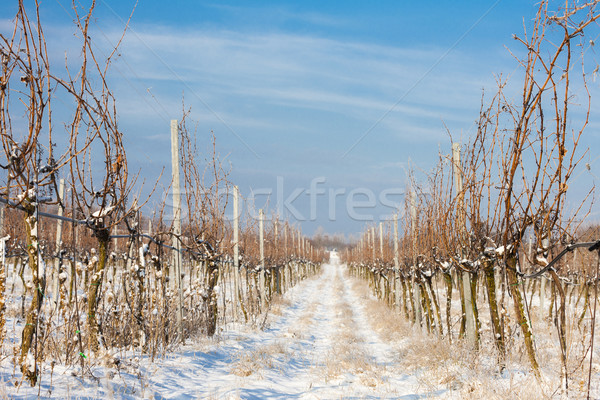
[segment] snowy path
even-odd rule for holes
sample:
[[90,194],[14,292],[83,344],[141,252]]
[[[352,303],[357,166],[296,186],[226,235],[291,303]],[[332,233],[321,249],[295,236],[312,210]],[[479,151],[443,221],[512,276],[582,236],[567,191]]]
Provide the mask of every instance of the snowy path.
[[[423,392],[414,376],[404,374],[398,366],[397,352],[388,344],[382,341],[370,327],[363,299],[354,292],[349,279],[344,272],[346,266],[325,264],[321,275],[302,282],[287,293],[282,304],[270,313],[266,330],[258,331],[238,326],[222,332],[217,340],[203,346],[190,345],[183,350],[151,363],[143,357],[136,361],[137,367],[116,375],[102,370],[95,371],[101,377],[98,383],[80,381],[67,374],[54,374],[54,385],[39,392],[43,396],[51,390],[55,393],[65,393],[67,397],[92,398],[215,399],[377,399],[381,398],[410,399],[425,398],[436,394]],[[18,392],[15,397],[26,398],[32,393],[25,389]]]
[[[208,354],[189,354],[188,364],[179,375],[168,379],[153,375],[161,384],[150,385],[155,397],[176,398],[273,399],[386,398],[421,398],[413,392],[417,384],[413,377],[407,376],[394,369],[394,352],[391,347],[381,341],[370,328],[359,298],[352,290],[348,280],[343,273],[343,266],[324,265],[323,274],[315,279],[308,280],[292,291],[289,297],[291,303],[275,321],[263,332],[248,334],[224,333],[223,343]],[[182,359],[178,357],[173,362],[181,365]]]

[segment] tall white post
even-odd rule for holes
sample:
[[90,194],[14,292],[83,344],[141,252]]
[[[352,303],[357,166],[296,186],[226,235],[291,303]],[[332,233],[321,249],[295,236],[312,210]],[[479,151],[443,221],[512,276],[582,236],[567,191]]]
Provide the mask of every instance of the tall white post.
[[[2,270],[2,274],[6,275],[6,260],[5,256],[6,250],[6,241],[10,240],[10,235],[7,235],[7,236],[0,238],[0,247],[1,261],[0,270]],[[7,277],[3,276],[4,280],[5,279]]]
[[413,263],[416,267],[417,251],[417,232],[416,228],[417,222],[417,215],[416,194],[413,190],[409,193],[410,199],[411,221],[412,247],[413,247]]
[[181,266],[181,244],[180,240],[181,234],[181,192],[180,185],[179,154],[178,125],[177,120],[171,120],[171,139],[173,194],[173,246],[175,250],[173,254],[173,271],[172,275],[175,275],[173,281],[179,296],[179,300],[177,318],[177,322],[181,339],[183,342],[183,310],[182,306],[183,302],[182,289]]
[[259,273],[259,282],[261,294],[261,297],[266,304],[265,276],[266,272],[265,260],[264,251],[264,213],[261,208],[259,211],[259,238],[260,260],[260,265],[262,270]]
[[393,220],[394,240],[394,265],[396,270],[400,269],[399,268],[399,256],[398,235],[398,214],[394,214]]
[[452,148],[452,152],[453,168],[456,190],[456,196],[461,195],[462,189],[462,178],[460,160],[460,143],[453,143]]
[[[53,299],[55,304],[59,303],[58,302],[59,294],[59,277],[60,261],[58,257],[57,257],[55,261],[55,265],[53,277]],[[59,190],[57,194],[59,202],[58,212],[58,216],[62,217],[64,209],[60,205],[64,199],[65,182],[64,179],[60,179],[59,184]],[[55,248],[58,256],[60,249],[62,242],[62,226],[63,222],[60,218],[57,221],[57,230],[55,242]]]
[[375,226],[371,227],[371,244],[373,261],[375,261],[376,257],[376,253],[375,238]]
[[383,260],[383,224],[381,221],[379,224],[379,236],[380,252],[380,256]]
[[413,258],[413,262],[411,278],[413,290],[413,296],[415,304],[415,321],[421,326],[422,313],[421,304],[421,296],[416,278],[416,274],[418,274],[417,265],[417,233],[416,228],[417,220],[416,193],[411,190],[410,195],[411,223]]
[[287,222],[285,226],[284,224],[284,254],[286,258],[289,256],[288,251],[288,229]]
[[[470,272],[462,271],[463,277],[462,281],[463,283],[463,291],[465,299],[466,326],[466,336],[469,343],[475,344],[476,340],[475,329],[475,322],[472,303],[471,281],[471,277]],[[458,273],[462,273],[459,270]]]
[[265,265],[264,250],[264,213],[262,209],[260,209],[259,212],[259,237],[260,257],[260,261],[261,265],[264,269]]
[[278,245],[278,241],[279,227],[278,229],[279,222],[278,217],[274,222],[274,237],[273,242],[274,240],[274,247],[275,255],[276,259],[279,253]]
[[233,186],[233,237],[234,265],[236,272],[239,267],[239,191],[238,186]]
[[[0,208],[0,236],[4,235],[5,229],[4,230],[5,223],[5,209],[6,209],[5,205],[1,205]],[[2,268],[2,272],[6,277],[7,273],[7,269],[5,263],[5,255],[6,249],[5,242],[3,242],[2,241],[3,245],[1,249],[2,253],[2,264],[0,267],[1,270]],[[13,264],[13,269],[15,268]]]
[[[118,254],[119,252],[119,247],[118,245],[119,241],[120,240],[116,239],[114,241],[114,248],[116,253]],[[117,225],[114,225],[112,231],[112,235],[116,236],[118,233]]]
[[240,302],[239,293],[240,270],[239,265],[239,191],[238,186],[234,185],[233,188],[233,270],[234,292],[234,307],[233,305],[234,316],[237,320],[238,310],[238,306]]
[[393,234],[394,242],[394,277],[395,303],[396,307],[400,307],[400,294],[401,288],[399,287],[400,283],[399,268],[399,258],[398,235],[398,214],[394,214],[393,221],[393,226],[394,236]]

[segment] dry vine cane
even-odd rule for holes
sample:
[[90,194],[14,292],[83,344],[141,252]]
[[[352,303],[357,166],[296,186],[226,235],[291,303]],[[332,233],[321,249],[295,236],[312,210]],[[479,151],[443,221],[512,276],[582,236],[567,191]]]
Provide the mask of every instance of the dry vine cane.
[[[35,18],[30,20],[24,2],[19,2],[11,36],[0,35],[0,49],[2,60],[2,75],[0,79],[0,119],[2,148],[5,160],[0,165],[7,173],[0,189],[1,196],[24,211],[24,221],[27,239],[28,264],[32,274],[33,297],[28,310],[22,334],[19,363],[24,376],[32,385],[36,384],[39,372],[37,368],[44,350],[38,346],[42,343],[37,334],[43,297],[46,290],[46,271],[40,268],[39,219],[37,213],[40,203],[53,203],[51,195],[57,191],[56,177],[60,169],[72,160],[74,152],[70,146],[76,138],[71,135],[62,144],[57,144],[52,114],[52,100],[59,90],[56,86],[57,81],[51,69],[39,12],[39,3],[35,1]],[[26,117],[15,120],[16,115]]]
[[230,185],[228,179],[229,171],[224,168],[217,152],[214,134],[212,134],[212,150],[204,160],[200,157],[196,141],[197,128],[193,134],[189,132],[187,125],[187,113],[185,112],[179,127],[180,143],[180,160],[183,171],[185,198],[185,202],[187,209],[188,225],[184,235],[193,240],[183,245],[188,249],[204,255],[204,285],[202,293],[202,306],[205,312],[206,320],[206,332],[207,336],[213,336],[216,331],[218,315],[217,295],[215,291],[219,276],[219,270],[225,251],[230,249],[224,248],[226,232],[225,213],[228,202],[227,197],[223,195],[228,193]]
[[[126,153],[123,144],[123,133],[118,129],[115,101],[109,88],[106,78],[108,67],[119,46],[123,35],[102,66],[94,53],[89,28],[95,4],[93,1],[90,8],[82,15],[74,8],[78,28],[83,39],[81,55],[82,62],[77,74],[70,75],[68,80],[58,80],[61,86],[75,98],[76,104],[72,121],[69,126],[71,130],[71,143],[69,169],[71,185],[76,192],[75,203],[77,210],[86,216],[89,228],[94,232],[98,247],[98,259],[94,264],[87,290],[88,295],[86,333],[88,351],[96,353],[99,348],[97,306],[107,262],[111,229],[139,206],[136,201],[128,205],[136,181],[135,177],[131,180],[128,173]],[[92,168],[92,163],[100,161],[104,166],[102,172]],[[99,82],[99,87],[94,86],[93,82]]]
[[[502,161],[501,195],[503,199],[503,218],[500,225],[502,233],[502,243],[505,247],[504,261],[518,323],[521,327],[527,351],[534,373],[539,377],[539,369],[531,335],[531,329],[524,312],[522,297],[518,284],[517,271],[518,250],[526,230],[534,224],[538,248],[543,248],[543,242],[551,232],[566,229],[570,222],[561,220],[569,179],[581,159],[577,152],[579,141],[588,123],[590,109],[589,92],[585,108],[585,118],[576,131],[570,132],[568,108],[572,90],[570,85],[572,66],[573,40],[584,37],[585,29],[600,18],[600,13],[596,9],[597,1],[581,6],[568,2],[554,14],[549,11],[549,2],[544,1],[540,5],[531,35],[522,38],[514,37],[527,48],[527,57],[520,62],[524,69],[522,105],[518,106],[503,100],[509,122],[513,121],[512,134],[502,146],[507,155]],[[566,357],[566,327],[561,319],[560,335],[561,351],[563,355],[563,376],[566,389],[567,384]],[[537,161],[531,169],[525,162],[530,157]],[[550,112],[545,112],[545,96],[549,96]],[[556,26],[559,33],[554,36],[549,30],[550,26]],[[582,75],[583,85],[587,89],[585,75]]]

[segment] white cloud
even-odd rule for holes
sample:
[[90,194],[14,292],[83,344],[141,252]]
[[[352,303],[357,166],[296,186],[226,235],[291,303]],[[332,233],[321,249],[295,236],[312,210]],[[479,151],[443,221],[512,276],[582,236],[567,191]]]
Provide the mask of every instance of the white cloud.
[[209,4],[208,7],[223,11],[229,15],[235,15],[244,19],[268,21],[272,23],[275,21],[280,22],[296,21],[315,26],[319,26],[333,28],[338,28],[351,25],[356,23],[356,21],[346,20],[337,15],[335,17],[315,12],[302,12],[296,9],[292,10],[284,6],[279,6],[276,4],[270,4],[265,7],[257,7],[256,3],[249,7],[235,6],[223,4]]
[[[491,73],[478,71],[476,59],[464,54],[451,54],[428,75],[427,72],[445,50],[440,48],[418,49],[353,43],[315,37],[276,33],[251,35],[228,31],[211,32],[186,30],[164,27],[155,27],[150,31],[143,27],[127,35],[121,54],[124,60],[131,68],[121,68],[129,81],[141,86],[153,86],[155,94],[170,112],[179,113],[181,93],[185,91],[187,100],[200,115],[200,119],[218,119],[199,102],[198,97],[231,126],[242,126],[246,128],[275,127],[284,123],[272,111],[273,106],[333,112],[371,124],[379,119],[394,106],[393,112],[386,119],[399,115],[433,119],[437,121],[449,119],[463,120],[465,112],[476,116],[480,89],[486,78],[492,83]],[[132,94],[130,103],[135,103],[136,94]],[[136,106],[132,104],[127,110],[132,113]],[[168,92],[167,87],[179,89]],[[139,107],[148,108],[139,101]]]

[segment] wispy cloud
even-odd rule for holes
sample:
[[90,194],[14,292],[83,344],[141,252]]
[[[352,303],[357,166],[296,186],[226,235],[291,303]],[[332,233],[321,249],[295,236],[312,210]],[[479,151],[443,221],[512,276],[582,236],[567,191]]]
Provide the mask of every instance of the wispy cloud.
[[339,28],[351,25],[356,24],[356,20],[342,18],[338,15],[334,16],[316,12],[305,12],[290,8],[280,4],[269,4],[261,8],[255,4],[251,6],[235,6],[224,4],[213,3],[204,6],[222,11],[228,15],[235,15],[244,19],[249,19],[263,21],[267,21],[271,24],[283,23],[291,21],[295,21],[315,26],[319,26],[331,28]]
[[[192,117],[206,129],[218,129],[221,124],[214,112],[252,146],[254,138],[259,142],[277,141],[297,135],[312,140],[324,134],[335,137],[337,146],[344,147],[385,112],[422,74],[439,56],[443,49],[435,46],[419,47],[408,45],[389,46],[320,37],[315,35],[274,32],[249,33],[226,30],[184,28],[164,25],[134,25],[135,34],[128,33],[110,72],[123,124],[133,126],[147,137],[159,139],[165,135],[159,130],[166,120],[180,117],[182,110],[182,95],[193,111]],[[442,65],[386,117],[377,130],[377,136],[386,136],[393,140],[404,140],[437,143],[445,134],[442,121],[448,122],[451,127],[470,125],[478,105],[481,87],[493,83],[491,72],[483,67],[480,55],[457,51],[447,56]],[[50,26],[47,30],[50,50],[56,60],[67,58],[77,62],[81,44],[73,35],[74,27]],[[123,27],[94,24],[92,33],[100,55],[108,53],[121,35]],[[319,15],[302,15],[298,18],[315,19],[314,23],[335,24],[335,18],[328,16],[319,22]],[[190,90],[201,97],[202,103],[195,99]],[[277,11],[285,19],[284,9]]]
[[[221,32],[188,31],[183,32],[166,27],[150,30],[138,29],[138,35],[158,53],[162,55],[185,81],[203,93],[215,107],[224,111],[236,104],[252,104],[256,108],[262,107],[261,116],[269,105],[327,110],[358,118],[371,119],[383,110],[418,77],[422,70],[434,60],[441,50],[435,48],[423,49],[388,47],[346,42],[307,36],[283,34],[264,34],[250,35],[227,31]],[[466,104],[466,99],[472,102],[473,96],[464,96],[464,92],[473,94],[487,78],[491,83],[491,74],[477,71],[477,60],[465,54],[448,57],[447,65],[423,84],[424,88],[398,107],[396,113],[426,118],[455,117],[461,108],[472,108],[473,104]],[[147,85],[177,85],[177,78],[153,59],[153,55],[136,38],[129,36],[123,47],[124,57],[136,72],[128,78]],[[465,64],[471,65],[473,70],[464,71]],[[457,92],[456,87],[462,88],[462,92]]]

